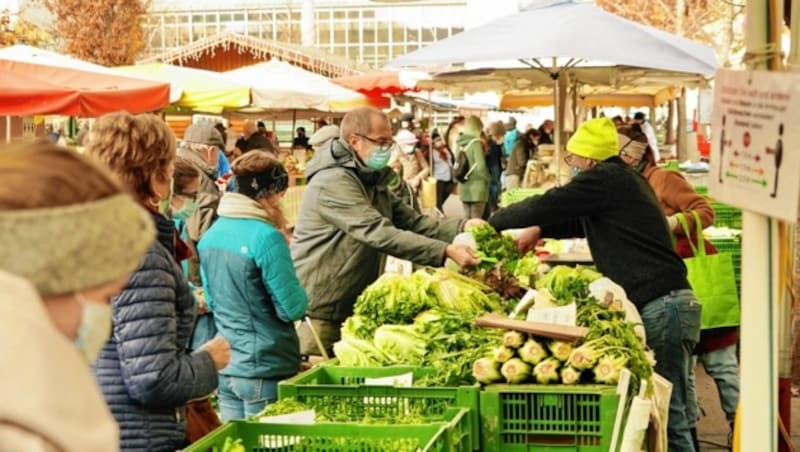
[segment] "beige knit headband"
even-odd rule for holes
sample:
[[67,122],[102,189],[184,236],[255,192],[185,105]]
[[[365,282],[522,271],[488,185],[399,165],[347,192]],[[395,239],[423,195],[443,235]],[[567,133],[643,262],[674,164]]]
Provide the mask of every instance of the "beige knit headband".
[[620,151],[637,160],[641,160],[644,156],[646,149],[647,145],[641,142],[633,140],[625,135],[619,134]]
[[151,217],[129,195],[121,194],[88,203],[52,208],[0,211],[0,269],[28,279],[38,290],[41,296],[67,294],[99,286],[131,273],[138,268],[147,249],[153,243],[155,232]]

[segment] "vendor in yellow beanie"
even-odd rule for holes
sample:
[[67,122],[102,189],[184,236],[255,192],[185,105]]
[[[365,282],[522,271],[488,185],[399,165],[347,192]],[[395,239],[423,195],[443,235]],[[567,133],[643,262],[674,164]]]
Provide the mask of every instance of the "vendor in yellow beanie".
[[577,173],[569,183],[549,190],[541,196],[528,198],[498,211],[488,221],[498,231],[525,228],[516,240],[519,250],[524,253],[534,248],[540,238],[586,238],[596,267],[602,274],[621,286],[640,312],[649,347],[655,352],[655,371],[669,380],[674,388],[670,402],[668,425],[668,450],[695,451],[691,433],[692,421],[687,414],[687,394],[690,383],[688,374],[691,352],[699,339],[701,307],[687,281],[685,264],[674,250],[667,222],[655,194],[646,179],[617,156],[620,150],[617,131],[611,120],[603,118],[588,121],[581,125],[566,146],[566,163]]
[[618,132],[611,119],[605,118],[598,118],[584,122],[566,144],[568,153],[564,160],[575,172],[584,171],[595,166],[599,162],[604,161],[619,154]]

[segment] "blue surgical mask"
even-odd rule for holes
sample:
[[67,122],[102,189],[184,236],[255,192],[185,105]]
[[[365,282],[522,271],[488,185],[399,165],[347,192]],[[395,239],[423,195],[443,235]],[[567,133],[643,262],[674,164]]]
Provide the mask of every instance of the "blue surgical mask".
[[383,150],[379,147],[373,147],[369,157],[365,163],[367,166],[375,170],[381,170],[387,166],[392,154],[391,149]]
[[183,207],[177,211],[173,211],[172,217],[176,220],[184,221],[191,217],[199,208],[199,204],[194,200],[187,199],[184,203]]
[[89,300],[80,294],[76,293],[75,297],[82,307],[81,321],[79,326],[78,335],[74,342],[75,347],[79,350],[89,364],[92,364],[97,358],[104,345],[109,339],[111,331],[112,317],[111,306],[107,303],[102,303]]

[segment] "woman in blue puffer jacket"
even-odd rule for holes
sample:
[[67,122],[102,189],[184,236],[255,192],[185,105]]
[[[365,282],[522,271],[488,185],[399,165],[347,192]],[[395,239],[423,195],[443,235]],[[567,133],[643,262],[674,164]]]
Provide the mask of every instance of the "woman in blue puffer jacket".
[[218,219],[204,235],[198,247],[204,284],[218,330],[231,340],[232,357],[230,365],[221,372],[218,392],[222,421],[245,418],[260,412],[266,404],[277,400],[277,382],[298,372],[300,364],[299,342],[293,322],[303,317],[307,308],[307,296],[296,275],[289,250],[285,218],[280,207],[280,200],[288,188],[288,174],[281,164],[262,151],[251,151],[232,162],[237,192],[224,194],[218,208]]
[[151,214],[158,233],[157,241],[148,251],[142,264],[132,275],[128,284],[119,295],[112,300],[112,337],[105,345],[93,367],[93,371],[109,406],[120,427],[120,449],[126,452],[171,452],[186,445],[185,408],[187,401],[210,394],[217,385],[217,371],[227,364],[229,357],[229,345],[221,336],[213,339],[191,354],[187,350],[195,317],[194,299],[176,260],[177,237],[172,222],[163,215],[169,205],[172,188],[171,179],[176,151],[173,134],[161,119],[151,114],[133,115],[122,112],[105,115],[98,119],[92,130],[86,152],[104,162],[126,184],[133,195]]

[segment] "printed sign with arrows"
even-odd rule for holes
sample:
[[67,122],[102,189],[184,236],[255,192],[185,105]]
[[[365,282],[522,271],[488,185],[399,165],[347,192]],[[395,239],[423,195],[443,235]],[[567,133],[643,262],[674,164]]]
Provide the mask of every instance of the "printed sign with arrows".
[[[759,71],[718,70],[716,75],[714,110],[712,122],[713,134],[709,188],[710,195],[717,200],[743,209],[790,221],[797,221],[800,202],[800,128],[788,126],[800,120],[800,74]],[[791,150],[784,153],[784,144]]]

